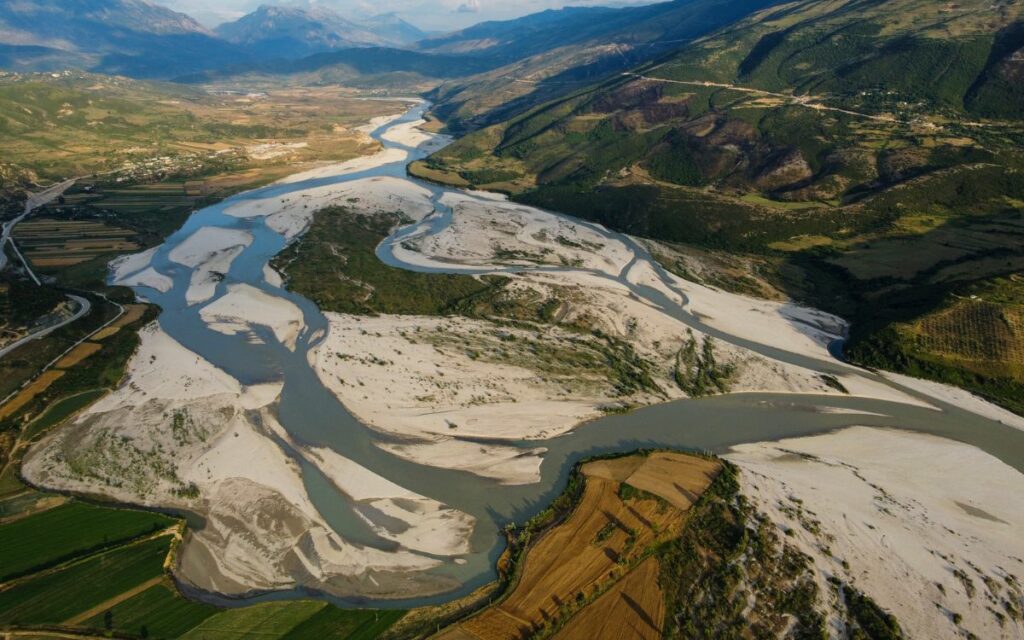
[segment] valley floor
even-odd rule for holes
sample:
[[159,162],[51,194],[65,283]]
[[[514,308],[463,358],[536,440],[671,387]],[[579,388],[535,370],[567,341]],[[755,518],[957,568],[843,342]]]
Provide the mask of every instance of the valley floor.
[[[315,301],[332,287],[356,288],[370,305],[383,275],[356,271],[361,256],[318,235],[317,223],[335,215],[362,226],[399,210],[411,228],[376,248],[387,263],[411,269],[507,279],[496,296],[471,295],[460,313],[396,313],[343,313],[325,308],[328,328],[307,356],[314,373],[344,406],[378,433],[386,434],[374,446],[419,465],[458,470],[510,486],[539,482],[547,439],[570,432],[583,422],[635,407],[719,392],[813,393],[828,398],[862,397],[939,410],[943,401],[963,399],[943,387],[901,386],[832,359],[827,347],[846,332],[842,319],[789,303],[758,300],[698,284],[662,271],[632,239],[482,192],[446,193],[439,204],[452,210],[452,224],[428,234],[435,205],[428,189],[407,179],[383,176],[344,181],[337,178],[403,160],[405,151],[393,150],[295,177],[283,184],[314,179],[324,183],[227,207],[223,213],[239,221],[264,222],[294,244],[286,253],[297,267],[315,244],[337,259],[315,279],[298,279],[286,263],[263,269],[261,282],[221,282],[255,240],[248,230],[203,227],[169,251],[171,269],[144,253],[115,263],[115,279],[160,293],[179,266],[191,272],[182,301],[211,330],[297,353],[307,321],[297,303],[279,294],[282,285]],[[175,564],[176,577],[194,588],[235,596],[302,586],[345,596],[387,599],[450,592],[458,583],[431,570],[465,561],[480,523],[473,515],[390,481],[332,448],[307,445],[280,424],[281,383],[245,385],[153,324],[145,328],[123,385],[29,452],[22,471],[34,485],[200,514],[207,524],[188,533]],[[813,558],[819,589],[830,594],[828,576],[837,574],[894,612],[910,636],[955,637],[961,629],[983,634],[1019,634],[1021,596],[1015,568],[1024,552],[1012,534],[1023,525],[1009,495],[1024,495],[1024,476],[974,448],[951,441],[900,432],[858,429],[780,443],[743,445],[727,456],[740,467],[743,490],[792,543]],[[310,468],[350,501],[350,517],[385,546],[349,541],[316,506],[306,481]],[[438,144],[432,136],[403,125],[392,136],[407,146]],[[991,408],[974,398],[965,408],[994,416]],[[899,602],[907,584],[916,589],[915,601]],[[952,468],[971,472],[949,483]],[[400,285],[405,269],[388,274]]]

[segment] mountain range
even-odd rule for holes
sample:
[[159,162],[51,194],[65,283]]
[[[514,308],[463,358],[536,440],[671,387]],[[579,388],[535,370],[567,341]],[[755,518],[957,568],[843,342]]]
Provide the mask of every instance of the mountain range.
[[488,117],[490,122],[612,73],[626,69],[675,49],[681,44],[749,14],[777,0],[751,0],[742,4],[723,0],[680,0],[627,8],[581,7],[545,11],[512,20],[486,22],[448,35],[428,35],[392,13],[365,19],[349,19],[319,5],[263,6],[233,22],[208,30],[190,17],[142,0],[22,0],[0,5],[0,67],[18,71],[51,70],[72,67],[95,72],[164,79],[220,77],[254,71],[277,73],[306,72],[318,63],[328,67],[336,63],[326,54],[349,51],[340,57],[372,68],[421,75],[423,67],[442,69],[441,61],[456,61],[451,71],[430,76],[439,79],[464,78],[441,88],[445,103],[459,106],[447,113],[454,129],[463,117],[473,119],[462,127],[479,126],[481,111],[496,109]]
[[422,31],[391,13],[363,20],[348,20],[325,8],[314,6],[304,8],[263,6],[237,20],[210,31],[189,16],[142,0],[24,0],[0,3],[0,68],[22,71],[54,70],[72,67],[85,70],[138,77],[170,78],[200,71],[250,65],[271,60],[296,59],[317,53],[357,47],[405,47],[426,36]]
[[439,105],[437,111],[453,131],[464,131],[500,121],[546,101],[582,88],[598,80],[675,51],[686,43],[747,16],[761,8],[775,4],[776,0],[752,0],[740,3],[729,0],[674,0],[644,6],[620,8],[571,8],[543,12],[512,21],[484,23],[456,33],[422,41],[419,47],[428,51],[471,52],[477,56],[489,56],[495,60],[495,68],[485,73],[443,84],[431,96]]
[[387,46],[398,47],[410,45],[424,37],[424,32],[392,14],[358,22],[346,19],[328,9],[316,6],[305,8],[262,5],[255,11],[233,22],[220,25],[216,30],[217,34],[229,42],[253,49],[259,49],[266,56],[285,58],[298,58],[325,51],[364,46]]
[[238,60],[242,53],[188,16],[141,0],[63,0],[59,2],[26,0],[0,3],[0,67],[15,70],[43,70],[75,67],[129,75],[153,75],[152,70],[225,64]]

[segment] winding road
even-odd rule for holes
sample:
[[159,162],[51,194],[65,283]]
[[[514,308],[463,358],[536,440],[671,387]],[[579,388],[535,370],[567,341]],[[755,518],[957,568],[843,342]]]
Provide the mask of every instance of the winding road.
[[25,344],[44,337],[50,334],[60,328],[68,325],[89,313],[92,307],[92,303],[86,298],[72,294],[68,294],[68,298],[79,305],[77,311],[71,316],[55,324],[28,335],[1,349],[0,350],[0,359]]
[[[118,313],[111,319],[74,343],[37,371],[35,375],[28,379],[18,388],[0,401],[0,405],[4,404],[32,382],[36,378],[48,370],[77,347],[114,323],[123,316],[126,310],[123,305],[111,300],[104,294],[95,293],[109,303],[117,307]],[[91,309],[91,302],[84,297],[68,294],[70,298],[83,302],[87,305],[83,313],[79,314],[74,318],[56,327],[49,328],[46,333],[52,332],[60,326],[64,326],[88,313]],[[24,339],[20,342],[35,340],[43,336],[35,334]],[[4,355],[14,347],[10,347],[0,355]]]
[[[12,237],[15,227],[36,209],[49,203],[60,196],[77,181],[76,177],[52,186],[38,193],[30,195],[26,202],[24,211],[16,218],[3,224],[0,230],[0,272],[6,268],[8,260],[5,249],[8,242],[23,265],[26,272],[38,287],[42,283],[16,245]],[[78,310],[71,317],[28,335],[1,349],[0,348],[0,359],[27,343],[40,339],[88,314],[93,306],[89,300],[77,295],[67,294],[68,298],[78,305]],[[8,396],[0,404],[6,401],[12,396]],[[44,369],[37,373],[42,373]]]

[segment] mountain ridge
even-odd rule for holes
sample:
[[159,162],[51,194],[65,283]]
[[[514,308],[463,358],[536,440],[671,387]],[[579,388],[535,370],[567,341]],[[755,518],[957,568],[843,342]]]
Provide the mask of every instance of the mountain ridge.
[[215,30],[218,35],[231,43],[249,48],[258,48],[269,55],[291,58],[298,58],[328,50],[361,46],[380,46],[394,43],[326,8],[316,6],[308,8],[275,6],[263,4],[254,11],[234,21],[220,25]]
[[[921,0],[802,0],[765,8],[623,74],[611,76],[494,122],[486,105],[448,104],[441,88],[439,115],[482,126],[412,169],[418,175],[436,181],[507,192],[517,201],[586,218],[638,236],[729,253],[752,254],[790,296],[853,321],[847,354],[860,363],[965,386],[1018,412],[1024,410],[1024,373],[998,355],[977,356],[977,341],[957,337],[950,319],[970,314],[961,301],[996,296],[1007,301],[1024,298],[1019,274],[1024,267],[1021,221],[1024,217],[1024,116],[1022,8],[1017,3],[974,0],[944,6]],[[996,312],[981,331],[1024,346],[1024,335]],[[941,325],[945,343],[926,332]]]
[[224,41],[189,16],[143,0],[67,0],[59,2],[0,3],[0,43],[7,48],[2,58],[9,69],[30,71],[60,68],[61,63],[69,62],[88,70],[145,77],[161,75],[167,68],[202,69],[247,59],[246,53]]
[[145,78],[172,78],[215,69],[240,68],[277,59],[299,59],[314,54],[354,47],[406,47],[424,35],[419,29],[391,13],[360,20],[349,20],[328,9],[314,6],[308,8],[263,6],[238,20],[209,30],[188,15],[142,0],[70,0],[59,2],[43,0],[39,1],[0,4],[0,67],[17,71],[50,71],[68,68]]

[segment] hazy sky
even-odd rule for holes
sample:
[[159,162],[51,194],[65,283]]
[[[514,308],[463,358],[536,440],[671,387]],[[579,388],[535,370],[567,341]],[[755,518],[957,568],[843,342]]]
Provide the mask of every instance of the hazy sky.
[[234,19],[254,9],[261,4],[317,4],[335,9],[343,16],[369,16],[384,13],[395,12],[419,27],[429,30],[453,30],[486,20],[513,18],[551,8],[560,8],[565,6],[647,4],[657,0],[296,0],[154,0],[158,3],[189,14],[210,27],[221,22]]

